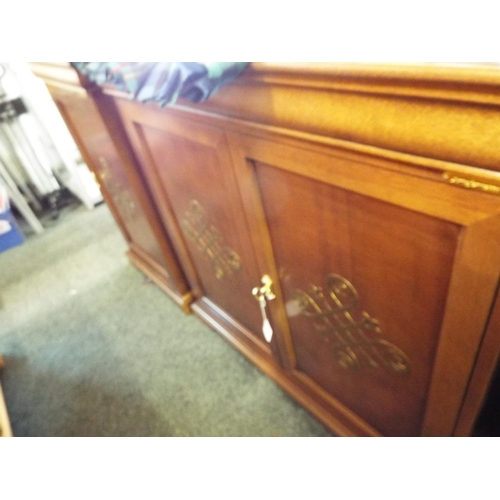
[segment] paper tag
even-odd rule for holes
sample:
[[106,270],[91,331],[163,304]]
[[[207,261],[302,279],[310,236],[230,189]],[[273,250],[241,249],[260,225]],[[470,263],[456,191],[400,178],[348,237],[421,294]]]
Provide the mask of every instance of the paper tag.
[[265,340],[269,343],[270,343],[273,335],[273,331],[270,323],[267,317],[266,310],[266,301],[263,295],[259,299],[259,303],[261,311],[263,318],[263,325],[262,330]]

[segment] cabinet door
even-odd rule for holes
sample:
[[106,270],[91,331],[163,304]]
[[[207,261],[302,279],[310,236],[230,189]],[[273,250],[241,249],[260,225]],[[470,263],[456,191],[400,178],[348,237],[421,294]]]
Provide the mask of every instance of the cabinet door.
[[270,355],[278,349],[272,342],[269,346],[262,335],[262,318],[258,303],[251,294],[252,288],[260,283],[260,275],[253,251],[247,223],[232,166],[224,131],[218,127],[183,118],[171,110],[120,100],[118,106],[132,142],[163,218],[175,243],[194,294],[197,300],[193,306],[197,312],[206,313],[204,319],[215,318],[219,326],[223,324],[231,332],[229,336],[240,335],[240,339],[248,341],[263,353]]
[[447,184],[440,175],[410,176],[408,168],[381,159],[289,140],[265,140],[232,133],[229,138],[241,191],[249,218],[256,252],[261,254],[261,272],[269,274],[275,282],[278,299],[269,303],[274,330],[292,349],[284,354],[298,382],[308,387],[338,416],[355,421],[352,412],[379,433],[392,436],[449,435],[453,432],[498,281],[500,262],[500,198]]
[[134,263],[147,274],[177,302],[187,309],[188,288],[175,256],[164,231],[147,199],[147,195],[142,195],[148,206],[144,207],[137,195],[137,189],[142,194],[143,187],[138,183],[134,188],[107,129],[93,101],[85,93],[79,94],[51,88],[51,93],[86,162],[97,178],[107,204],[114,216],[130,247],[129,256]]
[[84,96],[53,94],[54,99],[84,157],[110,200],[110,205],[127,239],[137,244],[151,257],[161,265],[165,265],[165,261],[141,210],[136,201],[131,188],[108,135],[90,98]]

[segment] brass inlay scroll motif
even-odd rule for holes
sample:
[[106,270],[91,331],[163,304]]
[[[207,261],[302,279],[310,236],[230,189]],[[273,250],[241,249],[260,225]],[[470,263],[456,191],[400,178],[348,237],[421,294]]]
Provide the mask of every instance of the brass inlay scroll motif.
[[469,179],[456,176],[447,172],[443,174],[443,178],[451,184],[464,188],[469,189],[485,192],[491,194],[500,195],[500,186],[484,182],[479,181],[474,179]]
[[316,331],[322,335],[327,342],[332,343],[332,349],[336,362],[343,368],[353,371],[358,371],[363,363],[373,369],[382,367],[399,374],[407,374],[410,369],[409,361],[405,353],[397,347],[379,336],[381,332],[378,321],[360,309],[357,291],[351,283],[340,275],[330,274],[326,276],[324,288],[319,286],[311,285],[309,293],[299,290],[293,292],[292,298],[298,305],[302,314],[312,319]]
[[239,255],[228,246],[224,244],[224,239],[216,228],[208,223],[205,211],[201,204],[196,200],[192,200],[189,205],[189,209],[185,214],[185,218],[181,221],[181,225],[189,238],[196,242],[198,249],[204,254],[210,258],[213,269],[217,278],[221,280],[227,276],[241,269],[241,263]]
[[129,220],[137,215],[137,206],[132,195],[120,181],[114,177],[108,163],[104,157],[99,157],[100,169],[98,173],[98,179],[105,187],[111,195],[120,213],[125,219]]

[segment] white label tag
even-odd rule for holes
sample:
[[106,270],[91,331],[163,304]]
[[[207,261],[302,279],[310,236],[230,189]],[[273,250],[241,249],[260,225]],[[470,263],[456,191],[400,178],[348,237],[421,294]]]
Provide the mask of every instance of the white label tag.
[[270,323],[267,317],[266,310],[266,301],[263,295],[259,299],[259,303],[261,311],[261,313],[263,317],[263,323],[262,330],[265,340],[269,343],[270,343],[273,335],[273,331]]

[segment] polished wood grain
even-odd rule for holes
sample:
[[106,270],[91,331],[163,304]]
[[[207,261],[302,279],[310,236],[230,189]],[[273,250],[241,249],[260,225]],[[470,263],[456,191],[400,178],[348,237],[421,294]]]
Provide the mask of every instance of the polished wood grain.
[[[285,172],[264,164],[257,164],[256,170],[278,267],[297,360],[297,369],[305,373],[386,435],[419,435],[434,356],[445,303],[452,261],[460,227],[402,209]],[[356,372],[340,367],[334,360],[330,342],[315,330],[314,322],[294,309],[293,293],[298,290],[308,292],[312,284],[324,287],[324,280],[329,273],[341,275],[354,285],[359,294],[361,308],[379,321],[382,332],[381,338],[392,343],[408,355],[411,368],[407,376],[397,375],[381,367],[372,370],[358,351],[361,367]]]
[[[209,100],[195,108],[223,116],[345,140],[364,145],[379,147],[391,151],[413,154],[424,157],[500,171],[500,155],[495,142],[500,130],[498,111],[500,103],[500,68],[475,66],[456,67],[387,65],[289,65],[269,63],[252,65],[239,79],[226,86]],[[183,102],[184,107],[194,107],[193,103]]]
[[[473,430],[479,412],[485,403],[488,389],[490,388],[500,356],[500,295],[497,291],[497,295],[490,316],[485,336],[484,336],[471,378],[466,396],[462,405],[462,410],[453,435],[460,436],[469,436]],[[494,391],[491,397],[495,397]]]
[[500,230],[500,221],[498,213],[489,218],[478,222],[463,231],[455,259],[452,278],[437,356],[429,397],[425,424],[422,434],[435,436],[448,435],[453,431],[456,421],[455,410],[462,402],[464,391],[475,362],[480,342],[485,330],[490,309],[499,280],[500,256],[498,250]]
[[[219,162],[223,170],[234,168],[258,273],[270,275],[275,282],[277,299],[268,305],[275,334],[272,353],[296,386],[306,387],[315,403],[307,408],[325,408],[335,422],[344,421],[340,433],[355,434],[353,414],[373,430],[372,435],[451,435],[460,416],[480,349],[500,270],[494,249],[499,243],[498,217],[499,197],[451,185],[450,177],[489,186],[500,186],[498,155],[494,143],[498,130],[498,69],[482,67],[441,68],[393,66],[299,66],[253,64],[242,77],[200,106],[181,101],[155,120],[154,127],[161,129],[168,116],[171,139],[158,136],[155,143],[163,142],[165,158],[169,152],[186,158],[186,171],[201,161],[180,138],[189,136],[187,121],[226,132],[232,160]],[[360,307],[380,322],[381,332],[413,362],[409,377],[396,379],[383,372],[356,376],[332,368],[330,352],[319,339],[313,339],[303,318],[287,318],[286,306],[291,290],[318,283],[334,269],[354,283],[361,299]],[[156,202],[163,207],[170,231],[177,234],[177,249],[198,295],[196,313],[229,338],[240,336],[236,327],[222,327],[221,310],[234,319],[235,309],[210,300],[198,276],[206,263],[197,261],[179,226],[182,194],[198,181],[192,178],[186,184],[176,180],[176,189],[157,191]],[[141,117],[128,131],[147,141]],[[255,345],[241,349],[247,357],[260,358]],[[469,407],[468,432],[478,410],[478,403]],[[125,117],[130,122],[142,114],[139,105]],[[477,379],[482,391],[487,383],[484,376]],[[150,152],[146,162],[160,163]],[[161,183],[173,182],[165,172]],[[215,148],[227,148],[222,139]],[[159,174],[149,182],[160,183]]]
[[[375,171],[366,157],[360,156],[357,162],[344,158],[341,151],[325,150],[323,155],[305,149],[303,142],[297,142],[295,149],[275,141],[269,142],[239,135],[230,135],[230,142],[243,193],[257,186],[266,216],[267,229],[260,227],[261,234],[269,231],[272,249],[267,258],[276,261],[266,264],[280,280],[284,302],[294,288],[306,289],[311,284],[321,285],[325,275],[335,271],[353,282],[363,301],[363,308],[379,321],[389,340],[404,351],[412,361],[411,376],[404,380],[370,374],[365,377],[332,370],[331,354],[320,337],[311,338],[312,325],[296,317],[278,331],[291,332],[298,369],[305,373],[386,435],[451,434],[479,345],[500,269],[493,250],[500,237],[496,221],[500,209],[499,198],[470,191],[416,177],[397,174],[389,169]],[[479,268],[472,273],[469,252],[463,248],[466,241],[475,241],[476,255],[483,254],[473,266]],[[244,195],[247,213],[259,215],[258,196]],[[254,236],[255,245],[269,236]],[[472,290],[479,300],[471,300],[467,290]]]
[[[167,225],[175,232],[175,238],[181,250],[185,249],[184,262],[189,261],[187,273],[193,289],[199,298],[206,297],[222,309],[230,312],[232,317],[255,335],[260,341],[264,341],[261,330],[262,322],[259,306],[251,292],[253,287],[259,284],[260,276],[248,234],[247,225],[230,162],[229,150],[222,130],[179,119],[172,120],[168,111],[120,100],[119,105],[131,139],[142,162],[142,167]],[[224,274],[218,277],[217,268],[219,255],[215,249],[215,256],[209,240],[237,256],[239,263],[236,269],[224,268]],[[205,241],[200,249],[199,241],[191,235],[185,224],[193,224],[195,231],[204,232]],[[200,224],[192,219],[193,202],[203,213],[203,220]],[[223,251],[220,256],[223,261],[225,256]]]
[[462,63],[441,64],[421,63],[412,64],[404,63],[392,63],[388,64],[374,63],[295,63],[270,62],[266,63],[253,63],[245,73],[245,77],[250,80],[275,84],[279,83],[289,85],[354,91],[359,92],[411,97],[423,97],[453,101],[459,101],[483,103],[500,103],[498,88],[500,81],[500,64]]
[[[500,129],[500,65],[254,63],[237,79],[203,103],[181,101],[164,109],[131,102],[111,88],[91,92],[108,129],[119,128],[112,136],[130,170],[146,186],[141,196],[149,195],[162,220],[195,299],[192,310],[338,435],[445,436],[470,434],[483,402],[500,353],[497,294],[500,272],[500,154],[496,145]],[[297,302],[296,291],[322,285],[330,272],[342,276],[356,288],[359,302],[348,311],[357,319],[364,312],[379,323],[378,337],[404,354],[401,373],[392,373],[381,357],[377,366],[361,354],[357,372],[339,365],[328,342]],[[215,275],[212,257],[185,230],[194,199],[203,209],[203,221],[238,255],[242,267],[222,278]],[[271,345],[263,341],[259,308],[250,292],[265,273],[273,279],[276,298],[266,305],[274,334]]]

